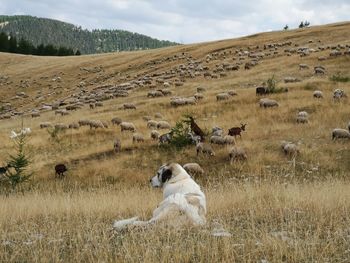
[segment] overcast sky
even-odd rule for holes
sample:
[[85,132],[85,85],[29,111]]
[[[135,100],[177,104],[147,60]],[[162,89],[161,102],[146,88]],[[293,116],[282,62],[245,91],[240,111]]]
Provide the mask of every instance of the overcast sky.
[[350,0],[241,0],[155,0],[148,1],[142,0],[0,0],[0,14],[12,15],[23,14],[56,19],[78,25],[88,29],[122,29],[147,35],[160,39],[175,41],[181,43],[192,43],[236,37],[264,31],[281,30],[286,23],[292,28],[297,27],[302,20],[308,20],[312,25],[316,25],[350,20]]

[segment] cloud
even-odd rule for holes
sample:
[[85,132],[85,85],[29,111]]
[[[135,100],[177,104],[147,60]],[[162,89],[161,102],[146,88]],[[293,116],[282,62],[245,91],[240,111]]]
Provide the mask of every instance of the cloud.
[[269,30],[281,30],[286,23],[292,28],[297,27],[302,20],[308,20],[313,25],[349,20],[350,6],[349,0],[278,0],[261,0],[241,1],[219,0],[214,1],[204,0],[155,0],[151,1],[143,0],[62,0],[58,1],[48,0],[2,0],[0,4],[0,13],[9,15],[18,14],[25,14],[62,20],[90,29],[102,28],[111,29],[122,29],[144,34],[161,39],[165,39],[185,43],[199,42],[236,37]]

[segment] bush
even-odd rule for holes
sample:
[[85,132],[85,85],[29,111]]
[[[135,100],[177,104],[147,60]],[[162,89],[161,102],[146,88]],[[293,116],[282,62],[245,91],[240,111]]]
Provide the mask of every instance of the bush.
[[330,79],[331,81],[338,82],[350,82],[350,77],[346,76],[342,76],[340,72],[339,72],[336,74],[331,76]]

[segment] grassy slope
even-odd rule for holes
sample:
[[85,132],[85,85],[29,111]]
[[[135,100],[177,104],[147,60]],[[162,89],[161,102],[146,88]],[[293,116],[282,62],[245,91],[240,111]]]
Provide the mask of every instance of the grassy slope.
[[[12,241],[11,245],[0,244],[0,261],[11,261],[27,258],[31,260],[110,261],[119,260],[152,262],[161,259],[183,261],[208,260],[229,261],[233,260],[257,262],[262,259],[278,262],[285,258],[288,262],[333,261],[349,259],[347,250],[350,200],[349,192],[350,148],[349,142],[331,142],[330,131],[336,127],[345,127],[350,120],[349,99],[335,104],[332,100],[332,90],[340,87],[350,94],[349,83],[331,83],[328,77],[339,71],[350,76],[350,58],[344,56],[319,62],[317,56],[328,56],[329,50],[312,54],[307,57],[285,56],[281,48],[278,55],[268,58],[252,69],[229,73],[227,77],[214,80],[199,78],[187,81],[183,87],[171,89],[177,95],[194,95],[197,86],[207,87],[204,101],[197,105],[174,109],[169,106],[169,98],[147,99],[147,89],[138,90],[127,98],[120,98],[105,102],[104,107],[91,110],[85,108],[68,116],[58,117],[51,112],[45,113],[38,119],[25,118],[23,123],[33,129],[30,144],[34,154],[32,168],[36,174],[29,193],[24,196],[0,197],[0,225],[1,241]],[[350,44],[350,23],[345,23],[292,31],[265,33],[239,39],[181,46],[149,51],[63,58],[40,57],[0,54],[1,73],[10,77],[12,84],[0,87],[0,99],[7,102],[22,88],[18,88],[19,80],[28,80],[31,85],[25,90],[30,99],[10,101],[21,110],[27,110],[40,103],[35,97],[40,89],[42,95],[51,92],[48,81],[56,74],[61,74],[63,81],[58,89],[61,93],[45,98],[45,102],[70,95],[77,90],[76,85],[83,80],[88,82],[100,76],[110,76],[107,80],[87,87],[91,89],[99,84],[125,82],[129,76],[167,70],[185,61],[164,63],[153,68],[144,66],[149,61],[188,51],[196,59],[203,59],[209,53],[227,48],[239,48],[289,40],[300,45],[317,46],[320,39],[323,45]],[[112,219],[138,215],[147,219],[161,198],[160,192],[148,189],[148,179],[162,163],[171,160],[181,163],[196,161],[206,170],[206,176],[197,179],[204,188],[208,198],[208,220],[219,220],[234,236],[229,239],[213,239],[205,229],[177,231],[160,229],[152,231],[133,232],[112,237],[109,230]],[[247,122],[247,132],[236,142],[247,149],[248,163],[230,165],[226,148],[215,147],[216,158],[196,157],[194,148],[190,147],[180,152],[159,149],[149,138],[144,144],[132,145],[131,134],[121,134],[118,127],[94,131],[84,128],[64,134],[59,144],[50,141],[47,131],[39,129],[39,123],[45,121],[69,123],[84,118],[108,120],[115,116],[135,123],[138,131],[148,137],[150,133],[141,117],[161,112],[172,125],[185,113],[195,113],[201,127],[210,128],[216,124],[226,129],[243,122]],[[279,81],[279,85],[289,87],[290,93],[270,95],[281,103],[278,109],[259,109],[254,87],[274,74]],[[0,159],[13,149],[8,133],[20,125],[21,119],[0,121]],[[294,163],[280,153],[279,140],[291,140],[300,143],[301,154]],[[66,162],[70,169],[68,178],[61,183],[53,179],[53,165],[58,162]],[[215,93],[233,88],[237,90],[238,96],[227,102],[216,103]],[[294,118],[299,110],[307,110],[310,114],[310,125],[297,125]],[[110,153],[114,137],[120,137],[125,150],[117,156]],[[125,101],[137,103],[137,111],[128,112],[117,109]],[[323,64],[327,70],[327,76],[314,76],[312,66]],[[103,66],[103,73],[84,73],[78,68]],[[300,83],[285,85],[282,81],[287,75],[302,78]],[[321,88],[326,98],[320,101],[312,99],[312,91]],[[299,63],[309,64],[310,70],[298,70]],[[40,241],[33,234],[44,234]],[[209,62],[211,67],[223,61]],[[34,244],[26,245],[26,240],[33,240]],[[227,56],[226,61],[233,61]]]

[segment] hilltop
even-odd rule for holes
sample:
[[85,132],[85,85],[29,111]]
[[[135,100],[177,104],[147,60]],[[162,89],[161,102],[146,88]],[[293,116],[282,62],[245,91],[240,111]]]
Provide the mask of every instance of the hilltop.
[[177,45],[177,43],[167,41],[159,40],[140,34],[118,29],[112,30],[96,29],[91,31],[72,24],[52,19],[34,17],[32,16],[8,16],[0,15],[0,32],[4,32],[16,36],[18,40],[23,38],[31,43],[35,46],[39,46],[40,44],[49,45],[62,46],[74,49],[74,51],[79,50],[84,54],[88,54],[103,53],[119,51],[134,50],[151,49],[169,46]]
[[[348,249],[350,216],[349,172],[350,168],[350,139],[332,140],[332,129],[337,128],[348,129],[350,118],[349,97],[333,98],[334,90],[339,89],[350,95],[350,22],[340,23],[286,31],[261,33],[240,38],[136,52],[124,52],[73,57],[40,57],[0,53],[0,165],[4,165],[9,153],[13,153],[14,144],[9,136],[12,130],[18,131],[22,124],[32,130],[27,140],[32,162],[30,168],[34,173],[33,180],[22,186],[23,193],[0,194],[0,229],[3,241],[0,245],[0,261],[35,260],[39,257],[43,261],[102,261],[111,262],[122,261],[229,262],[274,262],[347,261],[349,257]],[[162,197],[161,192],[149,187],[149,180],[164,162],[190,163],[195,161],[203,168],[204,174],[193,176],[206,194],[208,203],[207,227],[198,229],[155,228],[130,231],[116,234],[110,231],[112,220],[138,216],[143,219],[149,218]],[[213,127],[220,126],[226,135],[229,128],[247,124],[241,138],[237,136],[235,145],[246,150],[247,160],[229,162],[229,152],[234,145],[212,145],[216,156],[197,155],[194,144],[179,149],[151,140],[147,119],[167,121],[172,128],[187,115],[192,115],[204,132],[211,133]],[[122,132],[120,126],[111,124],[114,117],[135,124],[137,133],[144,137],[144,142],[133,142],[133,132]],[[210,236],[212,224],[220,224],[233,235],[227,239]],[[62,180],[55,179],[54,166],[59,163],[67,164],[68,170],[66,178]],[[281,141],[293,142],[299,150],[295,155],[286,155],[282,150]],[[256,87],[268,86],[268,82],[276,84],[277,93],[256,95]],[[48,122],[52,125],[78,127],[53,133],[50,129],[39,127]],[[279,106],[272,108],[260,107],[259,102],[263,97],[276,100]],[[93,128],[76,125],[87,120],[101,121],[103,127]],[[297,113],[306,111],[309,120],[305,123],[297,123]],[[117,137],[121,142],[121,151],[116,153],[112,147]],[[313,97],[314,91],[322,91],[323,99]],[[186,105],[173,106],[184,99],[191,102]],[[226,94],[226,100],[217,100],[217,94]],[[133,104],[136,109],[125,109],[124,103]],[[162,134],[169,132],[167,128],[158,130]]]

